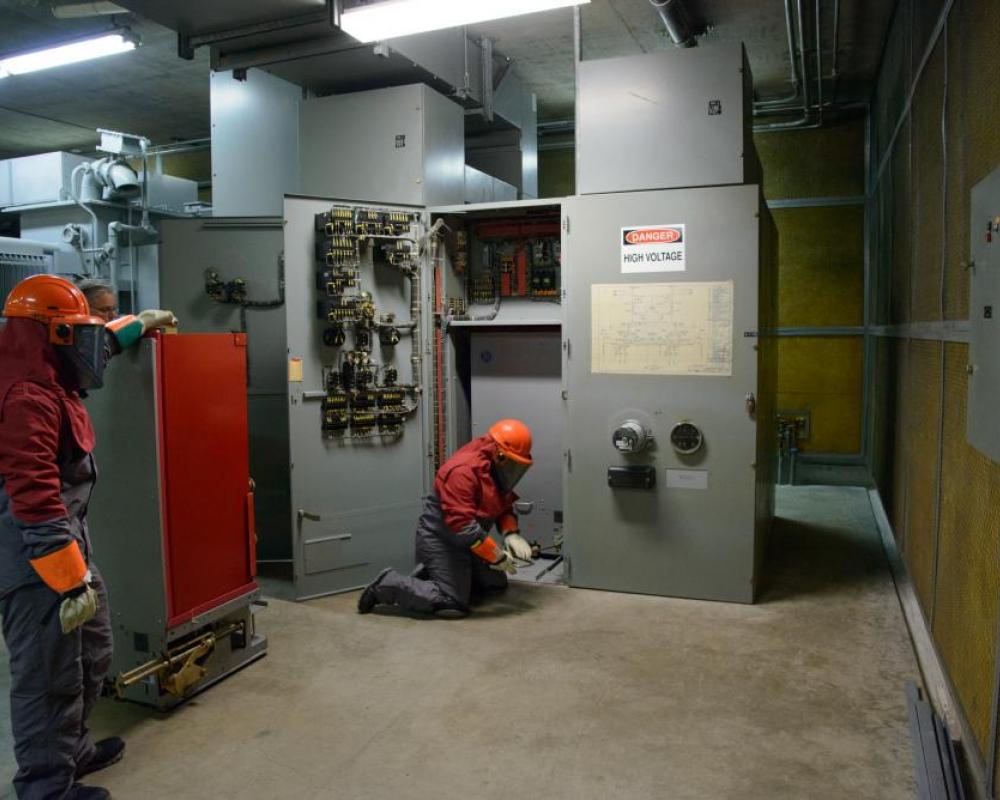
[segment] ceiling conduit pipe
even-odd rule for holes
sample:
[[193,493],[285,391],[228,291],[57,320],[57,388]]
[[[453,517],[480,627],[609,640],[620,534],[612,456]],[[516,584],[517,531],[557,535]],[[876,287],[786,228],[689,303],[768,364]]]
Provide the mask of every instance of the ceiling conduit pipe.
[[691,47],[697,44],[695,37],[682,4],[680,0],[650,0],[651,5],[655,8],[663,23],[670,38],[677,47]]
[[[754,126],[753,131],[760,132],[795,129],[806,129],[819,127],[822,122],[815,122],[812,117],[812,105],[807,71],[803,7],[803,0],[797,0],[799,58],[800,70],[802,77],[802,90],[801,118],[792,121],[767,124]],[[821,47],[821,37],[820,0],[816,0],[816,40],[817,63],[821,65],[821,58],[819,54]],[[821,72],[818,76],[821,94],[822,77]]]
[[785,13],[787,44],[789,56],[789,66],[790,72],[789,79],[793,87],[792,93],[786,97],[774,98],[754,103],[754,109],[766,109],[770,107],[783,106],[788,103],[792,103],[799,99],[801,91],[801,84],[796,63],[796,55],[794,39],[794,20],[792,4],[792,0],[785,0]]

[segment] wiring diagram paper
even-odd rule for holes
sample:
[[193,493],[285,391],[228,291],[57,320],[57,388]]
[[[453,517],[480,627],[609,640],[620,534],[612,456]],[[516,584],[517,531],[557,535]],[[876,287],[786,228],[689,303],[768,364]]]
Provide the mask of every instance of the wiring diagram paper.
[[693,282],[592,285],[592,328],[591,373],[627,374],[731,376],[733,365],[733,281],[717,282]]

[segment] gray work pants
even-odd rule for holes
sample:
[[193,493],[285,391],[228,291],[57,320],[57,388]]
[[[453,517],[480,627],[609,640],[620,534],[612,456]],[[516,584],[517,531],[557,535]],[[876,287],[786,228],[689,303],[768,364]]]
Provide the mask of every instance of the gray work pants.
[[393,570],[386,574],[376,588],[376,597],[380,603],[395,605],[406,610],[422,613],[431,613],[444,609],[468,611],[470,599],[475,590],[501,590],[507,587],[507,577],[505,573],[490,569],[488,564],[474,555],[469,549],[450,544],[432,532],[418,528],[416,536],[416,560],[425,566],[424,578],[407,576]]
[[99,696],[112,656],[112,633],[105,586],[95,567],[91,565],[94,587],[98,594],[98,610],[94,618],[68,635],[62,633],[58,613],[59,597],[43,583],[31,584],[17,589],[0,601],[3,635],[10,654],[11,684],[11,719],[18,770],[13,782],[19,800],[62,800],[72,786],[77,765],[84,763],[94,755],[94,744],[89,735],[87,720]]

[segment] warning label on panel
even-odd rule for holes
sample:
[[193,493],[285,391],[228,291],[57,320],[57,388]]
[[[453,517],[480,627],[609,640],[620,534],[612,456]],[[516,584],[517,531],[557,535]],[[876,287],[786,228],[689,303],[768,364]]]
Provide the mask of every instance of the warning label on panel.
[[666,224],[664,225],[625,227],[621,228],[621,240],[622,273],[668,272],[685,271],[685,224]]

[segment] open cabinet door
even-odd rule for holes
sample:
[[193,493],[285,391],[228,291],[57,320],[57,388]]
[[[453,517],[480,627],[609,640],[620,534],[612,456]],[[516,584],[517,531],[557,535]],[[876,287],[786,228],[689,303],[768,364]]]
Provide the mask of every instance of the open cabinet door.
[[686,597],[750,602],[754,596],[757,425],[752,399],[758,391],[758,272],[760,239],[759,190],[755,185],[571,197],[563,205],[565,508],[565,536],[571,586]]
[[[284,231],[289,382],[288,386],[293,548],[295,588],[298,599],[359,588],[388,565],[405,572],[413,567],[415,527],[429,475],[428,428],[430,417],[422,387],[428,385],[423,345],[430,340],[431,317],[422,288],[430,285],[418,251],[423,229],[420,212],[410,208],[358,205],[311,198],[285,197]],[[327,233],[317,229],[317,217],[337,206],[346,234],[334,248]],[[370,301],[373,307],[367,342],[359,341],[350,305]],[[387,211],[408,217],[408,232],[398,235],[380,232],[379,216]],[[358,285],[339,285],[349,250],[358,242]],[[388,252],[399,243],[411,245],[414,275],[411,279]],[[363,349],[371,363],[352,363],[344,380],[344,365]],[[360,223],[371,235],[360,238],[346,233]],[[416,294],[418,314],[411,313],[411,295]],[[330,322],[344,306],[342,322]],[[344,341],[328,331],[342,329]]]

